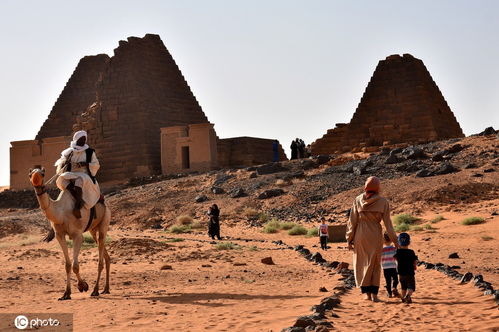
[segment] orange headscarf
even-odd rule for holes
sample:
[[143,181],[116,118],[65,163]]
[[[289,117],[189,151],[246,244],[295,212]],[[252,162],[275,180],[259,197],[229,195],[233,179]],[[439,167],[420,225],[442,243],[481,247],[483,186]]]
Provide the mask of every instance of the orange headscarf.
[[372,176],[368,178],[365,183],[364,189],[366,193],[366,198],[369,198],[375,194],[378,194],[380,190],[380,180],[376,176]]

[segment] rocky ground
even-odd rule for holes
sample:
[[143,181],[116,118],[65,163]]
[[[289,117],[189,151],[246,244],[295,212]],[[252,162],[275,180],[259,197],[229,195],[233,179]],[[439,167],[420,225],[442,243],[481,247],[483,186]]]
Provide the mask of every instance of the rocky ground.
[[[203,174],[133,179],[128,183],[104,188],[113,215],[108,246],[112,259],[112,294],[94,298],[78,293],[75,286],[72,301],[56,302],[64,288],[64,267],[57,243],[39,243],[40,238],[48,230],[48,223],[37,207],[33,192],[16,193],[7,191],[0,193],[0,312],[11,312],[13,308],[30,312],[74,312],[76,330],[92,330],[99,326],[114,329],[137,327],[149,330],[195,330],[278,331],[295,323],[297,317],[310,314],[310,307],[342,285],[342,274],[317,264],[307,263],[299,253],[289,248],[301,244],[316,252],[318,239],[301,235],[293,236],[282,230],[274,234],[262,233],[262,225],[272,218],[285,222],[296,222],[310,229],[324,216],[339,224],[346,223],[345,213],[368,176],[377,175],[382,179],[383,193],[390,201],[393,214],[408,213],[419,219],[410,231],[415,249],[421,260],[453,266],[456,273],[472,272],[499,288],[499,206],[499,140],[494,134],[413,146],[392,147],[375,154],[357,153],[286,162],[242,169],[222,170]],[[350,290],[340,296],[342,303],[326,315],[323,329],[350,330],[353,326],[366,330],[498,330],[498,310],[492,295],[485,296],[470,283],[462,284],[422,265],[417,275],[419,288],[411,309],[393,299],[382,298],[384,302],[375,304],[361,303],[357,290]],[[214,202],[221,208],[222,234],[233,247],[223,248],[209,242],[204,229],[194,227],[186,234],[173,234],[168,231],[181,215],[190,216],[197,227],[205,227],[207,208]],[[90,281],[96,276],[96,249],[90,245],[81,255],[82,274]],[[322,254],[325,260],[351,263],[351,254],[341,242]],[[461,225],[462,219],[473,216],[482,217],[485,223],[477,225]],[[262,264],[261,259],[271,256],[275,265]],[[432,223],[436,216],[442,216],[443,220]],[[287,245],[272,243],[281,240]],[[399,326],[402,319],[407,325]]]

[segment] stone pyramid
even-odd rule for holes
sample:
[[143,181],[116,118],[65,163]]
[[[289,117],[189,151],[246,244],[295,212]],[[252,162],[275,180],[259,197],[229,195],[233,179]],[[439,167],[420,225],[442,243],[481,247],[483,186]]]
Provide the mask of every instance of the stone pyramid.
[[72,134],[72,129],[77,117],[85,111],[96,99],[96,83],[104,70],[108,66],[109,56],[104,54],[93,56],[86,56],[81,59],[69,80],[54,105],[48,117],[37,134],[36,139],[61,136],[68,136]]
[[409,54],[402,55],[392,55],[380,61],[349,124],[337,124],[336,128],[330,130],[321,138],[312,143],[312,154],[329,154],[354,150],[364,147],[375,147],[388,144],[403,143],[420,143],[464,136],[459,124],[433,79],[422,61]]
[[73,74],[36,138],[69,135],[75,130],[84,129],[89,132],[89,144],[98,151],[98,157],[101,163],[101,168],[98,179],[102,181],[161,173],[160,140],[160,128],[165,127],[209,122],[175,62],[158,35],[148,34],[142,38],[130,37],[125,41],[120,41],[119,45],[114,51],[114,56],[101,55],[83,58]]

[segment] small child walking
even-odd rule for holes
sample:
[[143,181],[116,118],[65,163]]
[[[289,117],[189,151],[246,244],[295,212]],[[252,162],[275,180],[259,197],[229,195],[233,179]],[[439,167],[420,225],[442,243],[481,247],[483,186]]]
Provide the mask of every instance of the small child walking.
[[386,288],[389,299],[393,297],[391,296],[400,297],[397,289],[398,282],[397,267],[397,263],[394,257],[396,253],[396,247],[392,245],[392,242],[389,237],[385,231],[384,236],[384,246],[382,252],[382,256],[381,261],[384,275],[386,283]]
[[417,264],[418,258],[413,250],[409,249],[410,241],[410,235],[406,233],[402,233],[398,235],[398,240],[400,247],[397,251],[394,257],[397,261],[398,265],[398,272],[400,280],[401,288],[401,294],[402,302],[409,303],[413,302],[411,297],[416,288],[415,275],[415,271],[417,268]]
[[327,225],[325,220],[323,219],[319,227],[319,233],[321,249],[326,250],[327,250],[328,238],[328,225]]

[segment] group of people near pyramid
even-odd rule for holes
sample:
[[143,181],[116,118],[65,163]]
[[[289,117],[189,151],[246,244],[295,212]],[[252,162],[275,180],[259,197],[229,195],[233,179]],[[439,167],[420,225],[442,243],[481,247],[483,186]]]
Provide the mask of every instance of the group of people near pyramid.
[[[367,300],[377,301],[382,268],[386,281],[386,287],[389,297],[400,296],[403,302],[411,303],[411,294],[415,291],[415,280],[414,276],[417,264],[417,257],[413,250],[409,249],[410,238],[407,233],[396,235],[390,217],[389,201],[380,195],[381,184],[379,179],[373,176],[368,178],[364,187],[364,193],[356,197],[350,211],[346,235],[349,250],[353,250],[353,261],[356,283]],[[82,130],[75,133],[69,147],[62,152],[60,157],[55,164],[58,177],[56,181],[57,187],[61,190],[68,190],[73,196],[75,201],[73,213],[76,218],[81,218],[81,208],[91,209],[100,199],[100,189],[95,177],[100,167],[95,151],[87,145],[88,136],[86,132]],[[216,236],[220,240],[219,209],[217,205],[212,205],[207,213],[210,219],[209,226],[209,235],[213,240]],[[326,244],[321,233],[321,247],[325,250]],[[386,231],[383,237],[382,231],[381,220]],[[401,293],[396,289],[400,279]],[[321,225],[320,232],[326,229]]]

